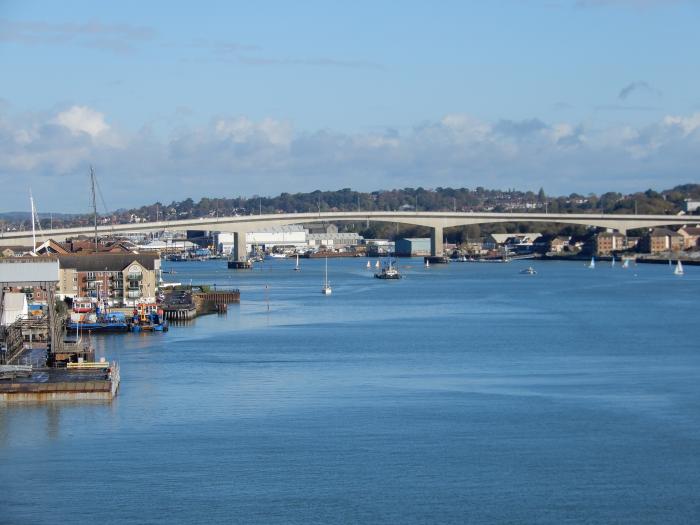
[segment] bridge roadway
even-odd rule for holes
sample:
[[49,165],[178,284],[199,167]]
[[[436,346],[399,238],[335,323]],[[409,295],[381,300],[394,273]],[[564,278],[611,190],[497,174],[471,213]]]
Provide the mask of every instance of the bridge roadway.
[[[369,221],[397,223],[431,227],[431,255],[443,255],[443,232],[444,228],[486,223],[521,222],[573,224],[609,228],[624,233],[631,229],[664,226],[678,226],[700,222],[700,217],[676,215],[577,214],[533,213],[427,212],[358,211],[354,212],[331,212],[249,215],[121,224],[98,226],[98,233],[105,235],[130,232],[137,232],[202,230],[234,233],[236,260],[245,260],[245,233],[256,229],[323,221],[328,222]],[[95,228],[86,226],[45,231],[36,238],[42,241],[49,238],[59,241],[78,235],[92,235]],[[0,232],[0,246],[24,245],[30,247],[32,240],[31,232]]]

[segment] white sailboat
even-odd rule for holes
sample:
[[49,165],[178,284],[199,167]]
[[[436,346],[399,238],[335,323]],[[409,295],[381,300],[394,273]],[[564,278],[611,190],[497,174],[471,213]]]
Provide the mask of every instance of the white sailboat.
[[430,263],[428,259],[426,259],[425,262],[425,268],[430,268]]
[[683,275],[684,273],[683,267],[681,261],[679,260],[678,259],[677,264],[674,270],[674,274],[677,275]]
[[299,271],[301,270],[299,262],[299,256],[300,255],[296,254],[296,264],[294,270],[295,271]]
[[378,259],[375,264],[375,268],[380,268],[381,266],[380,262]]
[[369,260],[368,259],[366,266],[367,269],[370,269],[371,268],[371,264]]
[[611,261],[611,267],[615,267],[615,263],[616,263],[614,255],[613,254]]
[[594,257],[592,257],[590,262],[587,266],[588,268],[593,269],[595,268],[595,261]]
[[629,258],[624,258],[623,261],[622,268],[625,269],[629,268],[629,264],[630,260]]
[[332,293],[332,289],[328,280],[328,261],[326,256],[325,261],[325,270],[324,283],[322,289],[322,293],[325,295],[329,295]]

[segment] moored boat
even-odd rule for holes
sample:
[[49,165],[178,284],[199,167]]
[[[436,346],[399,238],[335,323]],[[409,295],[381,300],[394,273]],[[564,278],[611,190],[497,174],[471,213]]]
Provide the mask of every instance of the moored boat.
[[168,331],[169,325],[164,316],[163,310],[159,308],[157,304],[153,303],[139,303],[134,309],[131,327],[131,330],[135,332],[144,331]]
[[324,282],[322,288],[322,294],[326,295],[330,295],[332,293],[332,289],[328,280],[328,260],[326,257],[325,262],[325,269]]

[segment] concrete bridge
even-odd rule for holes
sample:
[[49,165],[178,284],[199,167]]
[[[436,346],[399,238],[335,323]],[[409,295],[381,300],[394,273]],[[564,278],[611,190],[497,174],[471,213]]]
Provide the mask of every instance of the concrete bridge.
[[[430,212],[358,211],[354,212],[330,212],[250,215],[122,224],[98,226],[98,234],[105,235],[132,232],[203,230],[234,233],[236,260],[245,260],[245,234],[256,229],[314,222],[363,222],[368,221],[398,223],[431,228],[431,255],[438,256],[443,254],[443,229],[468,225],[492,223],[517,222],[572,224],[608,228],[624,233],[631,229],[664,226],[678,226],[700,222],[700,217],[672,215],[587,214],[524,213]],[[79,235],[92,236],[95,228],[87,226],[51,230],[37,236],[37,241],[49,238],[59,241]],[[20,245],[31,246],[32,239],[31,232],[0,232],[0,246]]]

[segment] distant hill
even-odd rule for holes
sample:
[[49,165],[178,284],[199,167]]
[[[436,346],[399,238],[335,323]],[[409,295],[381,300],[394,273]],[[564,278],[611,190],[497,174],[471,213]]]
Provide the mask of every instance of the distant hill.
[[[31,213],[28,211],[13,211],[9,212],[0,212],[0,219],[7,222],[24,221],[31,220]],[[77,217],[79,214],[55,213],[38,213],[40,219],[51,219],[51,218],[64,220]]]

